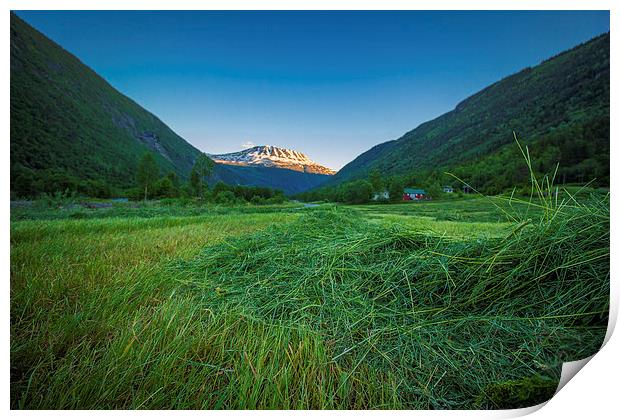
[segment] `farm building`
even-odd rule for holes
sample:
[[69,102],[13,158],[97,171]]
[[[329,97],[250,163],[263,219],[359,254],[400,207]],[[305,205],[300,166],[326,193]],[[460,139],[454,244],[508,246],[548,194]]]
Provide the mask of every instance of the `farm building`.
[[421,200],[426,198],[427,194],[425,190],[421,189],[405,188],[404,190],[403,197],[403,201]]
[[379,191],[381,192],[377,192],[373,193],[373,195],[372,200],[375,201],[384,200],[388,200],[389,198],[389,192],[387,191]]
[[444,186],[443,187],[443,192],[446,193],[453,193],[454,191],[453,187],[451,186],[446,186],[448,185]]

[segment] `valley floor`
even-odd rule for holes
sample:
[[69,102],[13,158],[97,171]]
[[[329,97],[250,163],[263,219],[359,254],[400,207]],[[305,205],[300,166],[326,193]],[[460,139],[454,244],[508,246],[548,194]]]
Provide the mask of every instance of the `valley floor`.
[[39,208],[29,205],[11,210],[11,408],[206,408],[344,408],[509,408],[535,404],[549,398],[556,388],[562,361],[586,357],[598,350],[606,331],[609,283],[609,202],[603,197],[585,205],[553,209],[490,198],[390,205],[305,207],[301,205],[225,207],[123,206],[96,210]]

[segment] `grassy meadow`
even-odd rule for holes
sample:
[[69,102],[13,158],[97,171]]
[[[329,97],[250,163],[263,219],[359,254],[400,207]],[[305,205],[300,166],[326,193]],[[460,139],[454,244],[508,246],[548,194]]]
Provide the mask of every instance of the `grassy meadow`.
[[563,362],[589,356],[598,350],[605,335],[609,300],[609,198],[602,193],[576,198],[566,193],[558,200],[543,196],[532,202],[498,197],[387,205],[341,206],[326,204],[310,208],[298,203],[269,206],[199,206],[188,204],[117,205],[96,209],[36,204],[11,209],[11,407],[34,409],[80,408],[297,409],[428,409],[514,408],[536,404],[553,396]]

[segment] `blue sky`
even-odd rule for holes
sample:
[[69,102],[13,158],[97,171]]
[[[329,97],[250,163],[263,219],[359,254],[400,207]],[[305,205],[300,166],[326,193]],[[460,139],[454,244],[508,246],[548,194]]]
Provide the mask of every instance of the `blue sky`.
[[21,11],[18,15],[86,63],[118,89],[158,116],[176,132],[201,150],[211,153],[235,152],[247,144],[268,144],[300,150],[318,162],[337,169],[378,143],[397,138],[422,123],[454,108],[457,103],[489,84],[609,30],[609,12],[480,12],[476,11],[332,12],[98,11]]

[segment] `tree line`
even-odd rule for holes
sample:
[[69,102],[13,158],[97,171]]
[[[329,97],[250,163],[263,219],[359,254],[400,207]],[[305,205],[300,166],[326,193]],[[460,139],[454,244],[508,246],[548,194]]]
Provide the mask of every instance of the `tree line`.
[[434,174],[427,176],[382,176],[378,169],[373,169],[367,178],[343,183],[335,186],[324,187],[299,194],[295,197],[304,201],[327,201],[351,204],[360,204],[372,202],[374,195],[387,191],[389,198],[385,199],[380,197],[375,201],[395,203],[402,201],[404,189],[410,187],[421,188],[425,190],[428,198],[437,199],[444,197],[442,185],[449,184],[447,177]]
[[172,198],[193,198],[199,200],[227,204],[249,203],[258,204],[272,204],[284,202],[286,198],[282,191],[265,187],[228,185],[220,181],[209,187],[209,181],[213,174],[215,163],[204,153],[198,155],[192,168],[187,181],[182,181],[175,172],[170,171],[163,175],[152,152],[145,152],[139,160],[134,178],[134,188],[116,188],[101,179],[80,179],[61,169],[33,171],[20,165],[12,166],[11,187],[11,198],[33,198],[53,194],[75,195],[96,198],[126,197],[133,200],[142,200]]
[[237,204],[241,203],[264,204],[275,204],[287,201],[282,191],[264,187],[236,185],[232,186],[219,181],[210,189],[208,181],[212,175],[215,164],[204,152],[198,156],[193,166],[187,183],[182,184],[175,172],[170,172],[161,178],[159,168],[152,153],[146,152],[139,162],[136,177],[138,186],[130,191],[130,198],[135,199],[141,198],[145,200],[156,198],[191,198],[223,204]]

